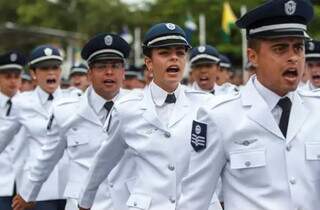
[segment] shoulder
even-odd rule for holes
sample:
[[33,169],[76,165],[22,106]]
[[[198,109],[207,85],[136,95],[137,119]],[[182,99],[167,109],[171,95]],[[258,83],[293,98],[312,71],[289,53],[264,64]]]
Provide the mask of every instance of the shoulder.
[[18,94],[12,98],[12,102],[16,107],[16,105],[19,106],[24,106],[26,105],[34,102],[34,97],[36,96],[34,90],[32,91],[26,91]]
[[65,97],[79,97],[83,94],[82,91],[74,87],[72,87],[65,89],[61,89],[62,96]]
[[142,100],[144,95],[144,91],[141,89],[135,89],[133,90],[123,90],[123,93],[121,93],[121,97],[116,101],[115,105],[119,105],[120,106],[124,104],[132,103],[133,102],[140,101]]
[[207,106],[208,109],[214,109],[223,105],[231,105],[236,101],[240,100],[241,96],[242,95],[238,92],[232,92],[234,93],[221,95],[215,96],[215,97],[210,99]]
[[297,92],[297,93],[302,100],[304,104],[308,105],[312,107],[315,107],[317,111],[318,110],[318,106],[320,103],[320,91],[314,91],[299,89]]

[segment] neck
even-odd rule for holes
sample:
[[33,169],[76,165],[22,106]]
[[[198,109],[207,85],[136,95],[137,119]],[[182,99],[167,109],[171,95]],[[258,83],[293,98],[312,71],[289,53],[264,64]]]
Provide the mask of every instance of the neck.
[[173,83],[175,84],[165,85],[161,84],[154,80],[154,83],[162,89],[169,93],[171,93],[175,91],[178,87],[179,84]]

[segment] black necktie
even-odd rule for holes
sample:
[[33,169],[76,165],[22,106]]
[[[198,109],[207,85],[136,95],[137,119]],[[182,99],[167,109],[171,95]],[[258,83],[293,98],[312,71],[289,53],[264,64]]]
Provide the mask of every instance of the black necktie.
[[52,94],[49,94],[48,99],[48,101],[52,101],[54,98]]
[[173,92],[172,94],[168,94],[165,100],[165,103],[175,103],[176,102],[176,98]]
[[290,114],[292,104],[291,100],[287,97],[286,97],[279,99],[278,106],[280,106],[282,108],[282,112],[279,124],[279,127],[284,136],[285,137],[286,137],[288,125]]
[[114,104],[114,102],[113,101],[109,101],[105,103],[104,106],[104,107],[107,111],[107,117],[108,115],[110,112],[110,111],[112,108]]
[[215,90],[213,90],[209,92],[212,94],[215,95]]
[[12,102],[10,98],[7,102],[8,108],[6,114],[6,116],[9,116],[10,114],[11,109],[12,105]]

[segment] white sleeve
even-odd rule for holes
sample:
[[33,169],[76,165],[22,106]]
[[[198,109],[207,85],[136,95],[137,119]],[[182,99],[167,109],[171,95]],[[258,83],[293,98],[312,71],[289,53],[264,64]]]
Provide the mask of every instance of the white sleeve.
[[20,124],[18,114],[19,116],[19,111],[17,105],[15,104],[13,104],[11,109],[10,116],[8,116],[0,115],[0,153],[2,152],[13,139],[20,129],[22,125]]
[[58,162],[63,156],[67,144],[65,138],[59,133],[60,129],[55,120],[52,114],[48,123],[48,127],[47,134],[48,140],[41,148],[41,154],[37,158],[35,163],[31,169],[26,180],[24,182],[21,189],[20,193],[24,200],[29,201],[35,201],[43,184],[49,176]]
[[112,116],[112,120],[104,128],[104,130],[108,129],[108,133],[109,137],[102,144],[100,148],[95,156],[92,164],[81,191],[79,198],[79,206],[86,208],[90,208],[93,204],[94,199],[99,186],[105,179],[109,174],[112,169],[116,166],[124,154],[126,149],[126,145],[122,137],[121,128],[121,120],[114,109],[110,116]]
[[191,156],[189,167],[188,174],[182,181],[182,193],[178,201],[177,210],[188,210],[192,209],[203,210],[208,210],[213,195],[222,170],[226,162],[226,159],[224,155],[223,141],[222,141],[220,132],[218,127],[213,121],[210,117],[210,112],[204,108],[200,108],[197,113],[197,117],[196,122],[199,122],[206,126],[206,146],[204,149],[197,151],[192,151]]

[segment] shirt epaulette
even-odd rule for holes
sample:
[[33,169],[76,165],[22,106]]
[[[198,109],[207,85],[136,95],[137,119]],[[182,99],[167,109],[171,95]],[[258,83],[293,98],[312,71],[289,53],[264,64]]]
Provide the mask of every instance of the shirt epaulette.
[[80,99],[79,97],[67,97],[65,98],[61,98],[54,102],[57,107],[62,106],[68,104],[72,104],[77,103],[81,100]]
[[135,89],[133,90],[132,90],[128,93],[122,97],[117,101],[114,103],[118,104],[122,104],[130,101],[138,101],[142,100],[144,91],[140,89]]
[[297,92],[300,96],[307,97],[314,97],[319,98],[320,96],[320,89],[316,91],[307,90],[303,89],[298,89]]
[[235,92],[231,94],[221,95],[215,97],[210,99],[210,102],[209,100],[208,105],[210,108],[211,109],[215,108],[223,104],[225,104],[229,102],[233,101],[239,98],[240,98],[240,94],[239,92]]

